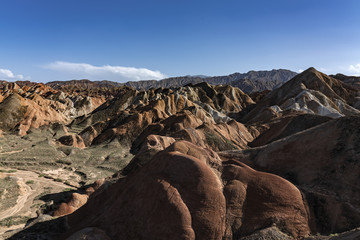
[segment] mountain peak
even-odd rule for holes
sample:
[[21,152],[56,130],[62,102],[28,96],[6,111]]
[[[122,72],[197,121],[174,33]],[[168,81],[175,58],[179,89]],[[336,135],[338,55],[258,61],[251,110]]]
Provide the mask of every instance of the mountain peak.
[[308,69],[303,72],[320,72],[318,70],[313,67],[309,67]]

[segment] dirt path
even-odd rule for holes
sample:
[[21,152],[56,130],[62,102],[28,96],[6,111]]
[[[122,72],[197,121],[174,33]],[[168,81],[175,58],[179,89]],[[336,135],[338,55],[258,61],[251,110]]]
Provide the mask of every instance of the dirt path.
[[23,179],[19,179],[17,182],[20,187],[20,191],[21,193],[17,200],[16,205],[4,211],[0,212],[0,220],[10,216],[13,216],[23,208],[28,198],[31,194],[32,191],[30,186],[26,185],[22,180]]
[[[16,201],[16,205],[4,211],[0,211],[0,220],[13,216],[28,216],[35,217],[37,208],[30,208],[33,204],[35,197],[43,193],[46,188],[51,188],[53,192],[60,192],[64,189],[70,187],[62,183],[54,181],[50,179],[39,177],[38,174],[30,171],[17,170],[16,172],[9,173],[5,173],[4,175],[16,177],[17,178],[17,182],[20,187],[20,195]],[[0,235],[10,229],[5,227],[0,227]]]
[[1,152],[0,155],[11,154],[17,153],[25,151],[25,149],[20,149],[22,150],[16,150],[8,152]]

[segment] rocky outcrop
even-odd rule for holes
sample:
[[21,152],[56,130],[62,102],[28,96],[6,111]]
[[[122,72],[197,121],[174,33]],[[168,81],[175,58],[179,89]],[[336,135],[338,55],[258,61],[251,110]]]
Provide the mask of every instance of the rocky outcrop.
[[331,120],[330,117],[311,114],[303,114],[295,113],[293,114],[288,114],[283,117],[276,118],[268,122],[257,125],[252,125],[252,130],[256,132],[254,134],[255,140],[248,144],[251,147],[256,147],[265,145],[277,140],[284,138],[308,129]]
[[244,237],[238,238],[241,240],[260,240],[258,239],[265,240],[290,240],[295,239],[282,232],[275,226],[274,226],[272,227],[271,227],[257,231],[254,233],[250,235]]
[[92,240],[110,240],[112,239],[108,237],[105,232],[100,229],[92,227],[88,227],[81,230],[80,230],[69,237],[65,240],[77,240],[81,239]]
[[222,179],[226,183],[224,187],[224,194],[227,200],[227,234],[236,239],[237,238],[248,235],[258,230],[274,224],[284,231],[295,237],[301,237],[309,235],[310,231],[309,224],[309,216],[302,198],[300,191],[291,183],[277,176],[267,173],[259,172],[252,169],[244,164],[231,160],[223,163]]
[[90,196],[95,193],[95,191],[99,190],[103,185],[106,186],[107,184],[104,179],[99,179],[92,184],[81,191],[71,193],[70,200],[66,202],[61,203],[53,213],[52,216],[57,217],[67,215],[72,213],[85,204],[88,200],[89,196]]
[[25,135],[30,128],[35,128],[57,122],[62,123],[68,123],[72,118],[86,114],[90,112],[102,104],[106,100],[101,96],[97,96],[91,97],[79,94],[72,95],[65,92],[57,91],[43,84],[31,83],[21,83],[23,87],[19,87],[16,83],[4,83],[2,88],[0,91],[0,128],[6,131],[13,130],[17,131],[20,135]]
[[[213,147],[223,150],[227,149],[244,148],[250,139],[250,135],[247,132],[246,127],[232,120],[227,114],[240,112],[247,107],[254,104],[250,97],[238,89],[228,86],[212,86],[206,83],[203,83],[192,86],[188,86],[175,89],[159,89],[140,92],[130,89],[94,111],[88,116],[82,117],[74,120],[71,126],[84,126],[89,125],[79,134],[84,140],[86,146],[94,145],[117,139],[124,145],[132,146],[135,152],[146,138],[148,135],[165,135],[170,137],[174,137],[178,134],[188,134],[186,133],[177,133],[184,130],[189,132],[189,128],[200,133],[203,142],[202,147],[212,143]],[[209,136],[204,135],[202,129],[213,129]],[[216,144],[223,144],[220,147]]]
[[337,74],[335,75],[329,75],[332,77],[336,79],[340,80],[346,84],[349,85],[354,88],[360,91],[360,77],[356,76],[347,76],[343,74]]
[[63,144],[63,145],[76,147],[80,148],[84,148],[85,146],[85,144],[83,140],[80,136],[76,135],[67,135],[63,136],[58,139],[59,143]]
[[66,235],[70,235],[89,226],[98,228],[105,232],[110,238],[122,239],[143,238],[166,239],[170,238],[183,239],[228,239],[249,234],[256,230],[275,224],[284,231],[297,238],[309,235],[308,216],[300,191],[289,182],[275,175],[256,171],[238,161],[230,161],[222,163],[216,153],[196,146],[190,143],[182,141],[174,144],[157,154],[144,166],[111,186],[105,191],[91,199],[80,209],[67,217],[70,230]]
[[325,234],[340,232],[352,229],[359,226],[360,219],[359,208],[360,210],[359,197],[359,193],[357,185],[358,177],[360,173],[360,164],[359,166],[360,154],[359,150],[360,142],[360,117],[348,117],[329,121],[325,123],[282,139],[271,143],[262,147],[251,149],[246,151],[233,151],[223,152],[220,154],[223,159],[236,159],[262,171],[270,172],[283,177],[296,184],[305,195],[310,208],[310,212],[313,217],[312,227],[314,232],[319,232]]
[[74,211],[82,206],[87,202],[88,198],[88,196],[84,194],[74,193],[72,193],[71,200],[67,203],[61,203],[58,209],[54,212],[53,216],[57,217],[73,213]]
[[261,122],[265,122],[277,117],[286,115],[288,112],[295,111],[303,113],[308,113],[335,118],[345,116],[360,115],[360,111],[355,108],[357,102],[356,98],[359,92],[345,84],[341,81],[319,72],[315,68],[310,68],[297,76],[296,76],[279,88],[274,90],[265,96],[250,113],[245,116],[242,120],[249,123]]
[[122,173],[126,175],[144,165],[157,153],[163,150],[168,147],[175,142],[174,138],[156,135],[148,135],[145,141],[142,141],[142,144],[136,155],[124,169]]

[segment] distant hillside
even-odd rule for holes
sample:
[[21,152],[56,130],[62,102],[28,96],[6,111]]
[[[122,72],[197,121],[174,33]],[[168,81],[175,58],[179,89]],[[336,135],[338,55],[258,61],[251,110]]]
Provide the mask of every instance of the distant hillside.
[[46,83],[46,84],[54,89],[60,89],[68,87],[72,87],[72,88],[76,87],[81,88],[101,88],[103,87],[110,88],[123,86],[125,84],[105,80],[101,81],[92,81],[85,79],[81,79],[83,80],[79,80],[59,81],[54,81]]
[[162,87],[163,88],[180,87],[189,84],[196,84],[202,82],[206,82],[213,85],[225,84],[237,87],[247,93],[266,90],[271,90],[280,86],[287,81],[294,77],[294,76],[298,74],[289,70],[279,69],[280,70],[262,71],[250,71],[246,73],[236,73],[224,76],[207,77],[203,76],[193,76],[173,77],[157,81],[155,80],[133,81],[122,83],[107,81],[72,80],[70,81],[58,81],[46,83],[46,84],[55,89],[62,88],[69,85],[74,86],[74,85],[88,88],[101,87],[118,87],[123,85],[132,87],[138,90],[143,89],[158,88]]
[[342,81],[343,82],[349,85],[350,85],[358,90],[360,90],[360,77],[354,76],[347,76],[343,74],[337,73],[339,74],[333,75],[329,75],[332,77]]
[[247,73],[236,73],[224,76],[206,77],[196,77],[190,76],[169,78],[158,81],[145,81],[129,82],[125,83],[125,85],[133,87],[136,89],[148,89],[153,87],[155,88],[164,87],[162,88],[176,87],[183,86],[192,83],[194,84],[202,82],[206,82],[213,85],[226,84],[234,86],[239,88],[245,92],[248,93],[257,91],[270,90],[280,86],[285,82],[289,80],[298,74],[289,70],[279,69],[280,70],[262,71],[250,71]]

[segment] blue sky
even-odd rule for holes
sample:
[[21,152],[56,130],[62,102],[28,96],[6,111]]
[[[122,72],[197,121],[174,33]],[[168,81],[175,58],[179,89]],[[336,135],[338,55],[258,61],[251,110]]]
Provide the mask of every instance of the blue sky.
[[107,79],[121,82],[130,80],[149,79],[160,79],[165,77],[187,75],[225,75],[235,72],[246,72],[250,70],[268,70],[282,68],[298,71],[313,66],[327,74],[340,72],[351,75],[360,75],[360,0],[253,0],[245,1],[237,0],[177,1],[161,0],[157,1],[69,0],[2,0],[0,11],[0,79],[12,80],[25,79],[41,82],[86,78],[93,80]]

